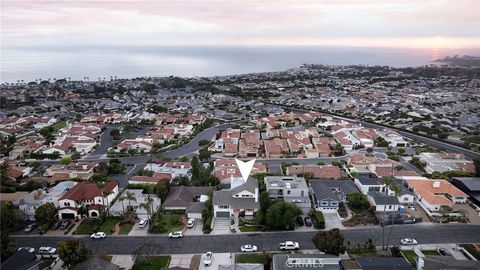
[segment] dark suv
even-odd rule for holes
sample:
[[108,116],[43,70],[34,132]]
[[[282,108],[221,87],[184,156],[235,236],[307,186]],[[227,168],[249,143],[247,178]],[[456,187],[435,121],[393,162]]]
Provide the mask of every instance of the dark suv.
[[304,224],[303,218],[300,216],[299,216],[296,218],[296,222],[297,226],[303,226]]

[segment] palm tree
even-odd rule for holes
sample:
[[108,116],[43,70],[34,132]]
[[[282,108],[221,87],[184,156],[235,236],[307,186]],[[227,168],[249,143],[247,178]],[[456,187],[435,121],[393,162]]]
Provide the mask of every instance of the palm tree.
[[154,199],[150,196],[152,195],[148,194],[146,199],[145,203],[140,204],[140,207],[144,208],[147,212],[148,218],[149,221],[151,219],[151,215],[153,211],[153,208],[152,210]]
[[125,194],[125,199],[127,199],[129,204],[128,203],[129,207],[131,207],[131,201],[135,201],[135,202],[137,201],[134,193],[129,191],[128,190]]
[[126,198],[125,196],[121,196],[120,195],[119,200],[122,204],[122,215],[126,214],[125,213],[124,205],[124,201]]

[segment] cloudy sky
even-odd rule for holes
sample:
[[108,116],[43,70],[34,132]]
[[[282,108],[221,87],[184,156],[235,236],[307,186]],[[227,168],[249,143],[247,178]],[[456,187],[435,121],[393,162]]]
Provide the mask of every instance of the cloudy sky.
[[205,1],[183,0],[165,0],[81,1],[1,0],[1,43],[6,49],[24,46],[101,46],[124,45],[319,45],[439,48],[465,48],[480,47],[480,0],[454,0],[450,1],[438,0],[427,1],[413,0],[364,1],[358,0],[343,1],[299,0],[215,0]]

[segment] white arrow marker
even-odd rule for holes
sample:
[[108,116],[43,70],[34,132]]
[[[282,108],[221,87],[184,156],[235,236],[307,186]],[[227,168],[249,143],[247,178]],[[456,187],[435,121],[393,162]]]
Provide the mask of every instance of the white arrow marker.
[[250,160],[246,162],[243,161],[238,159],[235,159],[237,165],[241,173],[243,180],[246,182],[251,172],[256,159]]

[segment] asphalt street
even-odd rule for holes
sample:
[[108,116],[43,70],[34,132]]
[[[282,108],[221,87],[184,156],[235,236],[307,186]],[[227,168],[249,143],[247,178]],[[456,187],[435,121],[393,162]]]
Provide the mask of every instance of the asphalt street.
[[[445,151],[454,152],[458,152],[463,153],[466,157],[471,158],[480,158],[480,153],[460,147],[447,143],[432,139],[419,135],[414,134],[407,132],[401,131],[392,127],[388,128],[395,130],[400,134],[405,137],[413,139],[427,144]],[[380,125],[362,121],[360,120],[343,117],[337,116],[332,114],[331,116],[350,121],[354,121],[359,123],[363,126],[367,128],[373,128],[382,129],[386,127]],[[300,112],[305,113],[311,110],[307,110],[278,104],[273,104],[281,107],[287,108],[294,112]],[[326,113],[322,114],[331,115]]]
[[[316,249],[311,239],[316,232],[265,232],[263,233],[219,235],[188,235],[181,239],[170,239],[165,235],[131,236],[109,236],[105,239],[94,240],[86,236],[73,236],[69,237],[59,236],[12,236],[17,246],[31,246],[37,248],[41,246],[56,246],[58,241],[68,239],[82,239],[91,250],[96,254],[104,253],[109,254],[131,254],[142,245],[148,246],[157,254],[169,254],[202,253],[209,251],[216,252],[238,252],[242,244],[253,244],[258,246],[259,251],[271,251],[278,250],[279,243],[285,241],[298,241],[301,249]],[[471,243],[480,242],[480,225],[456,224],[416,224],[412,225],[396,225],[392,231],[390,245],[398,245],[401,238],[409,237],[417,239],[420,244],[457,243]],[[344,230],[345,242],[349,240],[352,246],[367,241],[370,237],[376,246],[382,246],[382,228]],[[386,239],[391,228],[386,226],[385,233]]]

